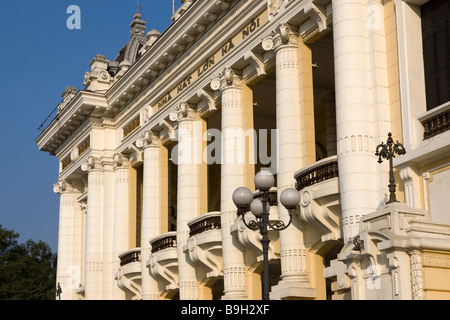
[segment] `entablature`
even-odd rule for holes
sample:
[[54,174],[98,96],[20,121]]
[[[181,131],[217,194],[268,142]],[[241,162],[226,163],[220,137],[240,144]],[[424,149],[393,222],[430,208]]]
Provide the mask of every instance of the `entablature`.
[[[266,75],[274,66],[275,54],[271,51],[264,51],[262,44],[262,40],[276,30],[280,23],[285,21],[292,22],[309,36],[314,35],[313,28],[318,30],[315,34],[320,33],[325,28],[317,23],[317,13],[311,15],[312,7],[320,6],[327,26],[331,23],[331,1],[297,1],[293,0],[286,3],[286,7],[281,6],[285,13],[271,17],[268,16],[267,2],[249,1],[233,6],[217,25],[217,27],[197,40],[195,45],[178,58],[176,64],[171,65],[171,70],[167,70],[164,75],[159,76],[130,103],[127,108],[123,108],[119,116],[121,124],[131,120],[137,113],[141,113],[141,127],[138,134],[142,134],[142,130],[148,130],[161,131],[167,124],[172,127],[176,126],[170,121],[170,116],[181,103],[190,103],[197,106],[197,110],[202,117],[206,117],[220,107],[220,92],[212,90],[210,81],[227,67],[232,67],[242,71],[243,77],[246,83],[250,83]],[[145,72],[144,60],[140,59],[135,66],[140,65],[141,72]],[[129,144],[130,140],[123,140],[122,144]],[[126,89],[125,82],[122,89]],[[158,41],[164,41],[163,37]]]
[[52,122],[36,140],[40,151],[46,151],[55,156],[60,150],[59,150],[67,140],[70,137],[82,126],[89,117],[101,116],[108,106],[105,96],[101,94],[85,91],[79,91],[75,96],[56,117]]
[[[182,102],[197,105],[200,116],[207,116],[220,106],[220,92],[211,89],[211,80],[226,68],[231,67],[241,70],[245,82],[250,83],[265,75],[274,68],[275,52],[263,50],[262,40],[271,34],[282,23],[288,23],[309,36],[314,28],[323,31],[331,20],[330,2],[325,0],[302,0],[278,1],[277,10],[283,14],[269,13],[270,2],[251,0],[247,1],[225,0],[209,2],[196,1],[189,8],[149,49],[105,94],[80,91],[36,141],[41,151],[47,151],[54,155],[88,117],[109,118],[116,127],[116,145],[119,149],[130,148],[134,141],[132,137],[142,135],[143,130],[161,131],[166,127],[173,127],[169,117]],[[122,129],[137,119],[140,124],[133,127],[132,134],[123,134]]]
[[174,66],[180,66],[180,58],[195,49],[195,41],[200,38],[211,29],[215,22],[219,21],[229,8],[240,1],[233,0],[222,0],[220,1],[197,1],[193,3],[180,19],[170,26],[163,34],[143,56],[142,58],[133,65],[118,83],[114,84],[107,93],[108,101],[110,101],[112,108],[120,110],[144,91],[159,79],[163,82],[168,82],[167,75]]

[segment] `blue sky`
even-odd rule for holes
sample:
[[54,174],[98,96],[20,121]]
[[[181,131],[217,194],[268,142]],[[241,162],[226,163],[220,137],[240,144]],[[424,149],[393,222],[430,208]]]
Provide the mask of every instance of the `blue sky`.
[[[90,71],[89,63],[96,54],[101,54],[113,60],[130,36],[130,24],[136,11],[136,0],[21,0],[1,0],[0,15],[0,60],[2,72],[0,79],[0,102],[1,114],[0,134],[1,138],[0,161],[0,224],[4,227],[20,234],[19,242],[23,242],[29,239],[36,241],[41,240],[49,244],[54,252],[57,252],[59,196],[53,193],[53,185],[58,179],[58,160],[47,153],[39,151],[34,141],[40,134],[38,127],[60,102],[62,93],[68,85],[82,89],[83,78],[86,71]],[[156,29],[162,33],[171,25],[172,0],[139,0],[149,29]],[[66,9],[71,5],[77,5],[81,10],[81,30],[68,30],[66,22],[70,16]],[[176,9],[180,4],[180,0],[176,0]]]

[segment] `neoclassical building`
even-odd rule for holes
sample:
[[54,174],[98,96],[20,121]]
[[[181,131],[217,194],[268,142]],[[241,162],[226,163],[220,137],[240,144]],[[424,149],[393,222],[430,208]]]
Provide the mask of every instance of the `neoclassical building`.
[[[450,50],[450,3],[445,0],[244,0],[185,1],[172,17],[173,23],[163,34],[155,30],[146,33],[146,24],[138,12],[131,24],[131,37],[113,61],[99,54],[92,59],[81,90],[69,86],[62,95],[63,99],[36,141],[38,148],[60,159],[59,176],[53,190],[60,195],[60,209],[57,281],[62,289],[62,300],[159,300],[261,299],[262,248],[259,233],[246,228],[231,196],[242,185],[252,190],[256,199],[261,191],[255,190],[254,175],[264,169],[274,173],[276,184],[270,191],[270,220],[288,220],[288,211],[279,202],[282,190],[296,187],[301,199],[288,229],[269,232],[270,299],[450,299]],[[376,146],[387,141],[388,133],[404,145],[406,153],[393,159],[398,202],[387,204],[390,162],[377,163]]]

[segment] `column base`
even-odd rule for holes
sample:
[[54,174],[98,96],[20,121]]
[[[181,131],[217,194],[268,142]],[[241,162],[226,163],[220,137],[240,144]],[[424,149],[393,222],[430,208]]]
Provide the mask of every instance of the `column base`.
[[293,282],[285,282],[281,281],[278,285],[272,287],[270,294],[270,300],[306,300],[315,299],[317,295],[316,293],[316,289],[307,287],[305,283]]
[[248,297],[246,293],[232,293],[230,294],[226,294],[221,297],[221,300],[248,300]]

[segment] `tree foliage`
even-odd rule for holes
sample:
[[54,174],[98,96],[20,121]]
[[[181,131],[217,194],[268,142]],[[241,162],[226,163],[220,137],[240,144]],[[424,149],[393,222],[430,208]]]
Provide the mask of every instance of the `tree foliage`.
[[17,239],[20,235],[13,231],[5,229],[0,224],[0,300],[55,300],[56,266],[56,254],[52,253],[50,248],[45,242],[29,240],[23,244],[19,244]]

